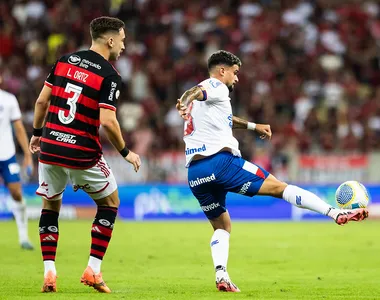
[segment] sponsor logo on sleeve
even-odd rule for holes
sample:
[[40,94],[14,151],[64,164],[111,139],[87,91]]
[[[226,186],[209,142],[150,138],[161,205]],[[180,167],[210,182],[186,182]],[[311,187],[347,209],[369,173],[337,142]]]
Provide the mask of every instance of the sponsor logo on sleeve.
[[111,86],[110,93],[108,99],[109,101],[113,101],[113,99],[117,85],[117,83],[113,82],[111,82]]

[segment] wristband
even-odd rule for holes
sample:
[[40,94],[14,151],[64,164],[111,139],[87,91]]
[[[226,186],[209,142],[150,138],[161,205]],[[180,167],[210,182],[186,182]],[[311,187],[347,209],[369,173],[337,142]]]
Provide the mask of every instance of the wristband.
[[125,157],[129,154],[130,150],[126,147],[123,148],[123,149],[119,151],[120,154],[124,157]]
[[250,122],[248,122],[247,127],[248,130],[255,130],[256,128],[256,123]]
[[39,137],[43,135],[42,134],[43,128],[33,128],[33,136]]

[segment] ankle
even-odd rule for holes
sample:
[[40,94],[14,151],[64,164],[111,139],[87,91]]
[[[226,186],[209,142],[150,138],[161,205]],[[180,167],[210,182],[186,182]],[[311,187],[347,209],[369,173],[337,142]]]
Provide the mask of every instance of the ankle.
[[101,266],[102,260],[99,259],[92,256],[89,257],[88,265],[93,271],[95,275],[97,275],[99,274],[101,270]]
[[55,276],[56,274],[55,261],[47,260],[45,261],[44,262],[44,275],[45,277],[50,270]]
[[330,217],[335,220],[336,220],[336,219],[341,212],[341,210],[333,207],[329,207],[331,208],[327,211],[326,215]]
[[223,278],[223,279],[227,279],[228,278],[228,274],[226,268],[224,266],[218,265],[220,266],[215,267],[215,273],[217,281]]

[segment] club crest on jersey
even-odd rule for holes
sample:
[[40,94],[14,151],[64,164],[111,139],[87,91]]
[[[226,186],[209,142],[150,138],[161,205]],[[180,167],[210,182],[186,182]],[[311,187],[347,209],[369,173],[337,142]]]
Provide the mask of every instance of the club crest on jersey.
[[69,63],[73,65],[76,65],[80,63],[81,59],[79,56],[75,55],[71,55],[68,60]]

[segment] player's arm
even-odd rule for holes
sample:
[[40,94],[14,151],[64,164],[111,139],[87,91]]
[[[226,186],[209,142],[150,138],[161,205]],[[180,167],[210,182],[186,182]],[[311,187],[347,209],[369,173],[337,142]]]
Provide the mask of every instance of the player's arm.
[[30,152],[29,153],[28,142],[28,137],[25,128],[21,119],[19,119],[13,122],[13,126],[15,133],[16,138],[24,154],[24,158],[23,165],[24,168],[32,168],[32,156]]
[[233,117],[232,119],[233,123],[232,129],[244,129],[253,130],[257,132],[260,136],[261,139],[265,139],[267,137],[270,139],[272,135],[271,128],[270,130],[270,125],[264,124],[257,124],[252,122],[248,122],[248,121],[238,117],[234,116]]
[[137,172],[141,166],[141,162],[139,156],[127,148],[124,139],[123,139],[119,123],[116,117],[116,111],[106,108],[100,108],[100,122],[105,132],[108,139],[111,143],[122,156],[129,162],[134,166],[134,170]]
[[41,129],[43,127],[45,119],[46,116],[50,105],[50,98],[52,90],[51,88],[45,85],[44,85],[37,100],[35,104],[33,127],[37,129]]
[[205,100],[204,91],[201,87],[197,86],[195,86],[190,89],[186,91],[185,92],[177,102],[176,107],[178,111],[182,118],[187,119],[188,117],[188,109],[191,103],[195,100],[196,100],[200,101]]
[[100,123],[104,129],[108,139],[111,143],[119,152],[123,157],[126,160],[134,166],[134,170],[137,172],[141,165],[141,161],[139,155],[131,151],[127,148],[121,132],[120,126],[116,116],[116,112],[118,99],[120,94],[121,84],[121,77],[115,74],[105,78],[102,84],[99,101],[100,117],[99,116]]
[[50,102],[50,98],[52,90],[48,85],[44,85],[35,104],[34,116],[33,123],[33,135],[30,141],[29,148],[30,152],[34,154],[35,153],[40,151],[40,139],[42,134],[42,130],[47,113],[49,108]]

